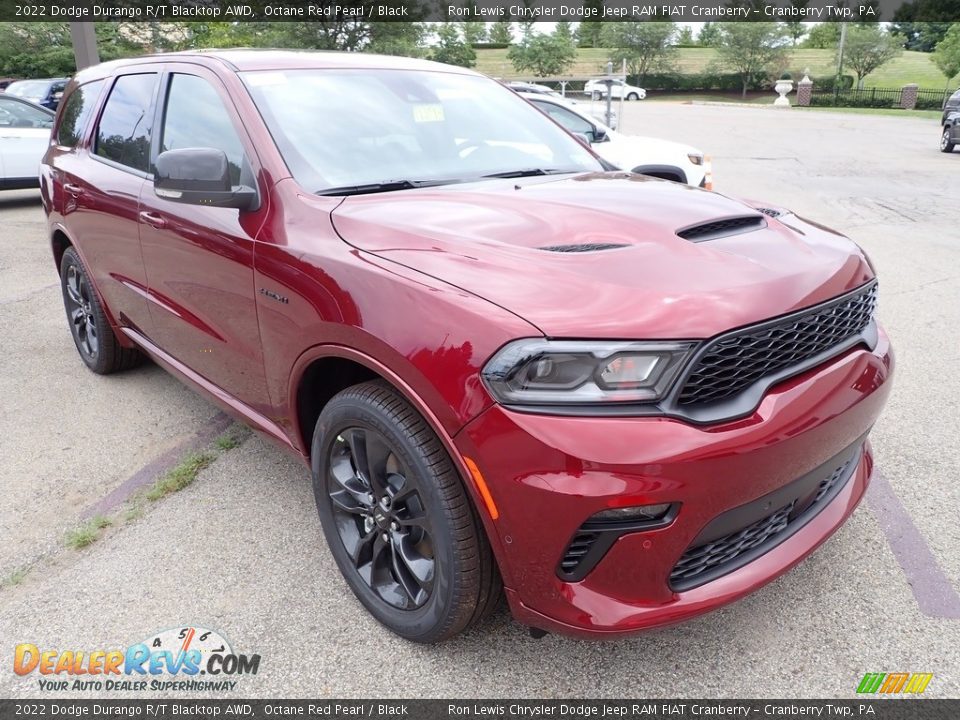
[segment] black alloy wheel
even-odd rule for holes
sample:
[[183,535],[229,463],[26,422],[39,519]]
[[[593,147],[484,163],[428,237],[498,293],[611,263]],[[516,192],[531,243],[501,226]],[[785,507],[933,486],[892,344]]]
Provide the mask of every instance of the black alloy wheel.
[[352,427],[340,431],[331,448],[327,476],[327,487],[339,536],[360,578],[385,602],[400,609],[414,609],[424,605],[432,593],[435,567],[431,522],[426,515],[416,476],[405,467],[391,450],[386,439],[377,430]]
[[125,348],[119,343],[78,254],[72,246],[65,250],[61,262],[61,287],[64,305],[72,336],[81,358],[88,368],[98,374],[108,374],[136,366],[142,361],[143,355],[135,348]]
[[314,494],[323,531],[337,567],[361,604],[383,625],[409,640],[426,643],[438,642],[457,634],[493,611],[500,597],[501,581],[486,533],[446,449],[426,421],[403,396],[382,380],[352,386],[335,395],[324,407],[314,430],[311,455]]

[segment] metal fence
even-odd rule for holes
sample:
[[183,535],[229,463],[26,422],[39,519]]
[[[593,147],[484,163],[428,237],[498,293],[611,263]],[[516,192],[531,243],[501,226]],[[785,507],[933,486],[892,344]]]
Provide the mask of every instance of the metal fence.
[[[902,103],[904,88],[887,88],[871,87],[818,91],[815,85],[811,97],[811,105],[820,106],[889,108],[900,108]],[[935,110],[941,109],[951,93],[950,89],[940,90],[918,90],[916,92],[916,109]]]

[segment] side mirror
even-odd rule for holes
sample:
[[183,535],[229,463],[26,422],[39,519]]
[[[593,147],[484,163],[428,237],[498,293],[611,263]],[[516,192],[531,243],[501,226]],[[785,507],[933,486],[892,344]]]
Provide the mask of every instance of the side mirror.
[[210,148],[186,148],[166,151],[157,156],[154,177],[154,190],[157,196],[175,202],[207,206],[233,208],[243,210],[254,209],[258,195],[254,189],[243,185],[233,186],[231,182],[230,167],[226,154],[221,150]]
[[593,132],[594,138],[593,143],[600,143],[608,141],[609,139],[605,131],[598,129]]

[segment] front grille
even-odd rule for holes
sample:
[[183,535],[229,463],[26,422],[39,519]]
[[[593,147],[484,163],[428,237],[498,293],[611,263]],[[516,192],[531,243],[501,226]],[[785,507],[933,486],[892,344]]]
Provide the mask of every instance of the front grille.
[[854,293],[773,322],[769,322],[722,336],[710,342],[698,356],[682,385],[678,400],[679,405],[705,405],[730,398],[762,379],[794,366],[800,366],[815,357],[832,349],[843,349],[844,344],[860,335],[871,322],[876,305],[877,287],[874,281]]
[[749,215],[722,219],[693,226],[678,230],[676,234],[680,237],[693,242],[700,242],[759,229],[767,225],[761,215]]
[[698,546],[690,548],[682,555],[670,574],[670,585],[675,590],[688,590],[715,579],[738,568],[773,548],[792,534],[821,510],[840,488],[841,482],[853,461],[849,460],[821,480],[812,501],[809,496],[793,499],[765,517],[750,524],[737,531]]

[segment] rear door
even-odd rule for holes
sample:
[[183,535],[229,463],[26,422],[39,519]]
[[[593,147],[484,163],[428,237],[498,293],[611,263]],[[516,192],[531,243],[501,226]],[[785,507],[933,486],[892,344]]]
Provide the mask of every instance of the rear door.
[[[157,343],[173,357],[247,405],[262,410],[268,403],[254,289],[254,239],[266,213],[265,199],[256,211],[182,204],[157,196],[150,182],[141,187],[141,237]],[[211,72],[197,66],[170,64],[162,85],[157,137],[154,144],[154,157],[162,151],[195,147],[216,148],[226,153],[235,183],[257,188],[258,161],[235,108],[220,80]],[[260,187],[260,198],[265,198],[265,188]]]
[[[90,137],[83,147],[56,155],[54,167],[59,176],[57,184],[64,222],[115,321],[135,328],[149,337],[151,328],[146,298],[146,281],[139,239],[139,192],[149,175],[149,148],[160,72],[136,72],[117,76],[105,89],[108,93]],[[90,112],[100,88],[82,86],[70,94],[58,135],[58,143],[74,140],[69,131],[70,119]],[[88,97],[75,97],[78,91],[89,89]]]

